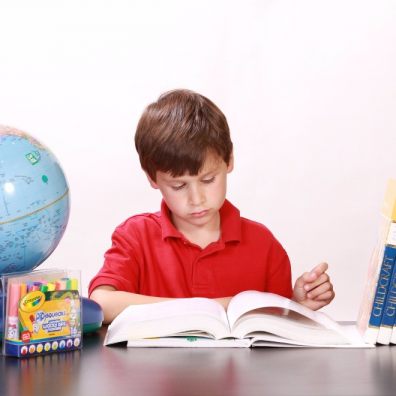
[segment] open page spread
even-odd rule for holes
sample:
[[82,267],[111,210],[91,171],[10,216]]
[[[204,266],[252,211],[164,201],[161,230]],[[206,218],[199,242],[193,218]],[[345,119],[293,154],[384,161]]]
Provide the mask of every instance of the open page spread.
[[139,347],[234,347],[267,346],[366,347],[372,346],[364,342],[354,326],[348,328],[340,325],[322,312],[314,311],[284,297],[269,293],[254,291],[245,291],[235,296],[231,301],[226,312],[219,302],[206,298],[197,298],[177,299],[158,303],[129,306],[117,316],[109,327],[104,343],[106,345],[122,342],[128,342],[128,346]]

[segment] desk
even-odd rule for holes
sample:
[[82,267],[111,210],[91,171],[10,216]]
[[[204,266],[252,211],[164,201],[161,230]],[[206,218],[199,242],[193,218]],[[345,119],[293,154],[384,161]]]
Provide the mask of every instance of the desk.
[[83,350],[28,359],[21,359],[0,357],[0,395],[16,395],[20,396],[47,395],[119,396],[132,395],[188,396],[291,395],[315,396],[326,395],[389,395],[396,396],[396,347],[383,346],[372,349],[286,349],[279,348],[235,349],[136,349],[117,346],[103,348],[102,344],[106,329],[102,328],[98,333],[84,337]]

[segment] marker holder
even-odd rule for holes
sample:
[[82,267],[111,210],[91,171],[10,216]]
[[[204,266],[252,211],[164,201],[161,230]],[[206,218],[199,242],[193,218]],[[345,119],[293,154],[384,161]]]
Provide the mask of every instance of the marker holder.
[[27,273],[9,274],[1,277],[1,285],[3,292],[3,304],[4,314],[2,351],[4,355],[22,358],[47,354],[63,352],[81,349],[82,345],[82,320],[80,280],[80,270],[66,270],[52,269],[34,271]]

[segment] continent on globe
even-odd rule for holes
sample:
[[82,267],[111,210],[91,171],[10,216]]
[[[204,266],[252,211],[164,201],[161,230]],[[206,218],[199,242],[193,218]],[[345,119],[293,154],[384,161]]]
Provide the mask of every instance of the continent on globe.
[[58,245],[65,231],[69,217],[70,207],[69,188],[63,171],[55,156],[43,145],[34,138],[26,133],[13,128],[0,125],[0,274],[15,272],[29,271],[35,268],[48,258]]

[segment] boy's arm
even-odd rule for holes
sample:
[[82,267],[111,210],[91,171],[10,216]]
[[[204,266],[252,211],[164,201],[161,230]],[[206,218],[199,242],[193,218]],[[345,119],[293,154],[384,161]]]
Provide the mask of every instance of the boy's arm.
[[317,310],[329,304],[334,299],[335,295],[331,281],[329,276],[326,272],[328,268],[328,263],[321,263],[315,267],[309,272],[307,272],[300,276],[296,281],[293,292],[293,300],[313,310]]
[[111,323],[113,319],[127,307],[130,305],[154,303],[169,300],[172,298],[165,298],[149,296],[116,290],[113,286],[102,285],[104,286],[99,286],[92,291],[90,298],[98,303],[102,308],[104,315],[104,323]]
[[[106,324],[111,323],[113,319],[127,307],[130,305],[155,303],[174,299],[170,298],[156,297],[138,294],[122,291],[117,291],[113,286],[102,285],[104,286],[99,286],[92,291],[90,298],[98,303],[102,307],[104,314],[104,323]],[[222,305],[226,309],[231,298],[230,296],[225,298],[218,298],[214,299]]]

